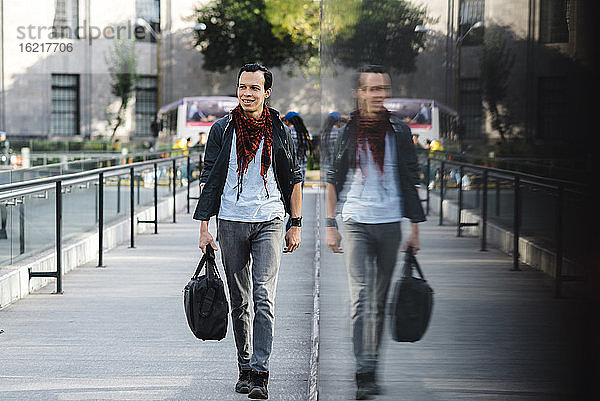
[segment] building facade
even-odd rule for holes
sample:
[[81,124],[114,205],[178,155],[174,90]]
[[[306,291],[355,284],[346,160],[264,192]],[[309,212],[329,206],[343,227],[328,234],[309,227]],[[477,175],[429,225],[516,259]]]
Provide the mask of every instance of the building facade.
[[[140,140],[151,138],[150,125],[159,107],[187,96],[234,95],[236,71],[207,72],[202,69],[203,57],[194,46],[194,7],[203,4],[182,0],[33,0],[26,5],[16,0],[0,0],[0,131],[7,131],[8,136],[81,139],[110,136],[112,132],[111,118],[119,108],[119,99],[111,93],[110,69],[115,65],[110,55],[118,38],[134,43],[138,81],[124,122],[115,134],[118,138]],[[507,79],[508,90],[498,108],[510,130],[508,135],[524,137],[531,140],[554,141],[563,137],[565,130],[580,132],[586,129],[580,118],[570,122],[566,117],[579,115],[586,102],[581,97],[590,68],[589,2],[582,0],[414,0],[415,4],[425,4],[432,22],[427,26],[427,46],[417,59],[415,73],[393,76],[393,96],[434,99],[459,111],[461,124],[457,129],[465,143],[493,143],[499,139],[499,132],[493,125],[485,99],[488,80],[482,73],[482,56],[486,39],[496,31],[506,40],[506,52],[513,60]],[[346,113],[353,108],[352,71],[339,68],[332,72],[323,67],[320,76],[306,77],[299,73],[291,76],[287,68],[274,68],[275,85],[270,104],[284,112],[291,110],[301,112],[312,133],[318,131],[323,115],[335,110]]]
[[[431,16],[437,20],[429,29],[430,42],[427,50],[421,54],[417,71],[406,78],[408,93],[416,97],[427,91],[432,93],[428,96],[438,99],[459,111],[462,137],[465,143],[492,143],[501,139],[499,131],[494,125],[486,95],[494,97],[493,80],[503,76],[507,83],[506,93],[500,98],[498,110],[507,130],[506,139],[521,137],[529,141],[560,142],[587,129],[585,122],[580,118],[573,118],[589,105],[589,84],[591,77],[591,3],[583,0],[431,0],[426,2]],[[489,69],[503,64],[501,59],[484,61],[484,53],[500,38],[508,61],[505,65],[510,67],[506,74],[492,73]],[[428,88],[409,82],[431,82]]]

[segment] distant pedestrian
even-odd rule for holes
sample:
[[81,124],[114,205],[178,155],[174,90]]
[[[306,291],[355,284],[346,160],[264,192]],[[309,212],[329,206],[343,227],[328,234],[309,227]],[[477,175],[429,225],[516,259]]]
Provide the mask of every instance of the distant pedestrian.
[[288,126],[291,132],[291,136],[295,146],[297,162],[302,172],[302,187],[304,186],[307,166],[307,156],[311,149],[311,141],[309,132],[304,123],[300,115],[296,112],[290,111],[285,115],[284,120],[285,124]]
[[336,213],[338,200],[342,200],[341,215],[344,226],[346,261],[350,291],[353,348],[356,364],[355,376],[357,386],[356,399],[370,399],[381,392],[377,379],[380,345],[383,328],[387,296],[401,241],[401,221],[404,216],[410,219],[412,232],[404,244],[413,248],[415,252],[419,250],[419,232],[418,223],[426,220],[416,188],[419,182],[419,169],[409,126],[385,109],[382,102],[390,95],[391,82],[388,73],[380,66],[363,67],[357,75],[355,92],[358,108],[351,115],[348,123],[338,139],[334,161],[327,174],[326,201],[326,216],[327,244],[334,253],[343,253],[340,244],[342,238],[337,228]]
[[[201,177],[202,190],[193,218],[201,221],[199,246],[204,253],[207,246],[218,249],[208,229],[209,218],[218,214],[218,236],[229,292],[239,374],[234,390],[239,393],[249,393],[249,399],[268,399],[269,361],[273,344],[275,295],[284,237],[283,222],[286,213],[291,215],[291,227],[285,235],[285,252],[294,252],[301,243],[301,208],[302,204],[301,177],[289,131],[281,122],[278,112],[264,104],[271,94],[272,74],[265,66],[257,64],[245,64],[238,73],[237,95],[239,103],[228,115],[216,121],[210,129]],[[251,304],[254,317],[251,321]]]
[[320,171],[325,171],[328,166],[331,165],[333,154],[339,131],[341,127],[342,119],[340,113],[336,112],[330,112],[326,118],[321,131],[321,162],[323,167]]

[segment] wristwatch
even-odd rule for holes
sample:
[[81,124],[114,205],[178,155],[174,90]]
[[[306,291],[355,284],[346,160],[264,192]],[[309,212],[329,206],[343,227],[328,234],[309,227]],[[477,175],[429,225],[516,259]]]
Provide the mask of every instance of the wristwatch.
[[338,228],[337,222],[335,218],[327,218],[325,219],[326,227],[333,227]]
[[291,217],[290,220],[290,225],[293,226],[301,227],[302,225],[302,217]]

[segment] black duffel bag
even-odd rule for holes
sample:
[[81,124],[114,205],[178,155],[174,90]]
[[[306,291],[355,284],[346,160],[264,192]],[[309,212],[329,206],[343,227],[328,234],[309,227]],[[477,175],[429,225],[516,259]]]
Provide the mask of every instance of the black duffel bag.
[[[210,245],[207,245],[206,252],[200,261],[194,274],[184,289],[184,307],[190,329],[197,338],[204,340],[220,340],[226,337],[228,321],[228,303],[225,295],[224,284],[220,277],[216,264],[214,251]],[[204,266],[206,269],[206,275],[199,276]]]
[[[414,342],[420,340],[423,336],[429,324],[430,319],[433,306],[433,291],[425,279],[421,269],[414,255],[412,248],[409,247],[406,252],[402,278],[395,283],[390,311],[391,319],[392,336],[395,341],[402,342]],[[416,269],[420,277],[413,277],[413,268]]]

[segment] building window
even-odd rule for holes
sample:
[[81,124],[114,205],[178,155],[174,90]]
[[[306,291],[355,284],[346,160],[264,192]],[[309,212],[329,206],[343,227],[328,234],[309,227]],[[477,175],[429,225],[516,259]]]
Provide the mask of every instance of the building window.
[[[485,0],[463,0],[460,2],[459,23],[459,38],[464,36],[473,25],[477,22],[484,22],[484,10]],[[484,30],[482,26],[481,28],[470,31],[469,35],[464,38],[462,44],[465,45],[480,45],[483,41],[483,36]]]
[[541,0],[540,9],[540,42],[545,43],[568,43],[569,37],[568,25],[567,21],[569,4],[569,0]]
[[569,110],[567,102],[567,82],[565,77],[540,77],[538,84],[538,111],[537,138],[547,140],[557,140],[564,139],[565,132],[567,132],[565,120]]
[[51,127],[51,135],[56,136],[70,136],[79,135],[80,131],[79,126],[79,117],[80,113],[79,104],[79,75],[65,74],[52,74],[52,104]]
[[157,80],[156,76],[141,76],[138,81],[136,87],[135,116],[135,137],[152,137],[153,135],[151,128],[151,124],[156,117],[157,109]]
[[482,125],[482,101],[481,88],[479,79],[461,79],[460,84],[460,112],[461,120],[464,131],[463,139],[478,139],[481,137]]
[[[160,33],[160,0],[136,0],[136,18],[145,20],[156,33]],[[150,32],[148,32],[146,27],[138,24],[136,24],[135,35],[136,40],[155,43],[156,41],[155,36]]]
[[55,9],[55,13],[52,30],[51,38],[67,38],[76,39],[78,38],[79,4],[79,0],[56,0]]

